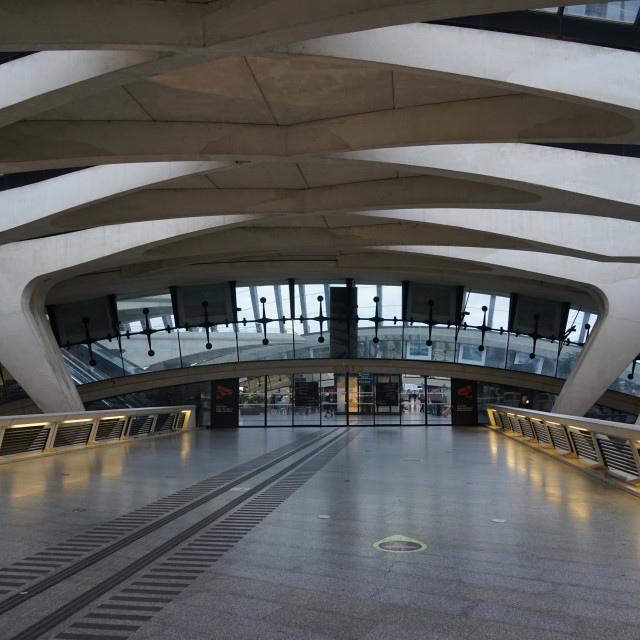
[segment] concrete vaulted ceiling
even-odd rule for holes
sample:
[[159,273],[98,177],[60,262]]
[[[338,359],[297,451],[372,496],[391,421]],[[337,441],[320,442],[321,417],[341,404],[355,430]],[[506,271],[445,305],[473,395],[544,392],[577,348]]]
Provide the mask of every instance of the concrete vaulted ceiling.
[[[289,278],[324,282],[347,277],[374,282],[443,281],[490,291],[521,291],[560,298],[605,313],[609,302],[598,278],[639,270],[640,159],[543,146],[577,143],[640,144],[640,56],[633,52],[539,38],[424,23],[485,13],[542,8],[548,3],[531,0],[335,0],[229,0],[222,2],[131,0],[0,0],[0,50],[38,52],[0,66],[0,173],[77,168],[75,172],[0,193],[0,258],[5,265],[31,259],[24,284],[47,281],[47,302],[66,302],[108,293],[142,292],[177,284],[230,279],[252,284]],[[49,256],[78,243],[72,260],[60,261]],[[533,266],[546,257],[549,269]]]

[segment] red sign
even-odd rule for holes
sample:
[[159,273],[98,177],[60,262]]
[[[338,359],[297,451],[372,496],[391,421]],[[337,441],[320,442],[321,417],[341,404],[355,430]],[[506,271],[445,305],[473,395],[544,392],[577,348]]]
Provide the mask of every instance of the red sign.
[[472,385],[468,385],[463,387],[462,387],[457,390],[457,395],[460,396],[467,398],[467,399],[472,400],[473,398],[473,392]]
[[216,387],[216,400],[221,400],[226,397],[233,395],[233,389],[231,389],[222,385],[218,384]]

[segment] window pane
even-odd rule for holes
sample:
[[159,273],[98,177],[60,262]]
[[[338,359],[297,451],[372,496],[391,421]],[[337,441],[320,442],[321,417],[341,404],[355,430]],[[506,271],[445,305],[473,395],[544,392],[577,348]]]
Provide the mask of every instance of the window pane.
[[634,23],[640,8],[640,0],[622,0],[618,1],[605,3],[598,3],[565,7],[564,14],[578,16],[629,23]]

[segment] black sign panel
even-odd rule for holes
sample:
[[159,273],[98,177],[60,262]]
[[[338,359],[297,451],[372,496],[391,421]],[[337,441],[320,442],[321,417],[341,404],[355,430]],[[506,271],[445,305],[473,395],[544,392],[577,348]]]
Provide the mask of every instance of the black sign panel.
[[228,283],[197,286],[177,287],[171,289],[175,317],[177,326],[196,326],[203,325],[207,322],[215,324],[225,324],[236,321],[235,305],[232,296],[232,287]]
[[382,407],[389,407],[398,406],[398,383],[394,382],[376,382],[376,398],[377,406]]
[[477,394],[477,383],[474,381],[455,379],[451,379],[451,392],[452,426],[478,426]]
[[213,406],[212,425],[213,428],[234,428],[239,426],[239,382],[237,378],[218,380],[212,382],[212,408]]
[[357,323],[354,313],[355,305],[353,287],[331,287],[330,302],[330,314],[331,319],[329,324],[330,342],[330,358],[348,358],[357,353]]
[[426,322],[430,321],[437,324],[457,324],[461,316],[462,309],[463,287],[436,285],[410,282],[407,288],[406,311],[406,318],[412,321]]
[[76,344],[85,342],[89,339],[104,339],[117,333],[116,328],[114,306],[113,300],[106,297],[84,301],[49,306],[48,310],[52,328],[60,346],[68,344]]
[[319,387],[318,382],[295,381],[294,390],[294,407],[318,407],[318,393]]
[[510,303],[509,331],[523,334],[557,340],[562,338],[566,325],[569,311],[570,303],[545,300],[513,293],[511,296]]

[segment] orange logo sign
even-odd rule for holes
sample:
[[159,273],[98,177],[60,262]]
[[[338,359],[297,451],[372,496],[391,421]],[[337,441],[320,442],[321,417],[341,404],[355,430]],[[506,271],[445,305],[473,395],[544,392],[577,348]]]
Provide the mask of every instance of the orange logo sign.
[[474,399],[473,398],[472,387],[471,385],[466,385],[468,386],[462,387],[457,391],[458,395],[458,396],[462,396],[470,400]]
[[227,387],[220,385],[219,384],[216,388],[216,400],[221,400],[228,396],[232,396],[233,394],[233,390]]

